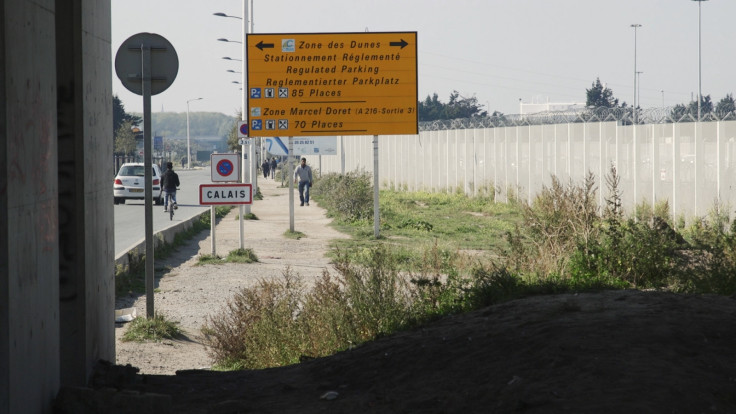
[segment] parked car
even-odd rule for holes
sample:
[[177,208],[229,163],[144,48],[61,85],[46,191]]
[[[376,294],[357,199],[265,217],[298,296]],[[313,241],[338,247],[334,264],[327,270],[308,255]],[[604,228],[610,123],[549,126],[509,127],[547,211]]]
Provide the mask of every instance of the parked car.
[[[145,192],[144,180],[145,174],[145,168],[143,163],[124,163],[121,167],[117,175],[114,180],[114,204],[124,204],[126,200],[134,199],[135,200],[143,200]],[[156,164],[152,164],[152,192],[155,204],[159,205],[163,204],[163,198],[161,192],[161,185],[162,173],[160,167]]]

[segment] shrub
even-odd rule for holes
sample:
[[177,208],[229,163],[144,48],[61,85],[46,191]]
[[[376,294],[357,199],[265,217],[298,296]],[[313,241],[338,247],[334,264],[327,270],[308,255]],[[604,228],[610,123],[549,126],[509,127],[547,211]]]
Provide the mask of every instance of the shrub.
[[320,200],[320,205],[327,209],[329,216],[343,222],[353,222],[373,218],[373,189],[370,174],[365,172],[352,172],[343,175],[332,173],[325,175],[314,183],[313,192],[314,198]]
[[597,238],[599,230],[598,208],[595,201],[596,187],[592,172],[586,178],[582,186],[576,186],[571,183],[564,187],[554,176],[550,187],[544,187],[531,204],[522,206],[524,225],[516,227],[516,231],[507,233],[509,249],[505,254],[507,258],[504,266],[525,273],[532,273],[544,278],[554,274],[562,275],[566,273],[569,259],[575,250],[579,248],[586,250]]
[[302,281],[287,268],[279,280],[261,280],[256,287],[242,289],[229,300],[224,311],[208,319],[202,330],[211,355],[218,365],[233,369],[244,368],[257,369],[298,363],[302,352],[299,335],[294,316],[298,313],[303,285]]

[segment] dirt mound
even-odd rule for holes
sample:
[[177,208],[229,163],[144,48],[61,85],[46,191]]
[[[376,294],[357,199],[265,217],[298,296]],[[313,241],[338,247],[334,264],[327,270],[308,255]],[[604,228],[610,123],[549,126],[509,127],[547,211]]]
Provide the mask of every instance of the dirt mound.
[[124,388],[173,396],[173,412],[182,413],[489,413],[627,413],[734,413],[736,407],[736,299],[713,296],[685,296],[659,292],[611,291],[607,292],[531,297],[490,307],[468,314],[448,317],[420,329],[400,333],[327,358],[317,359],[293,366],[263,370],[222,373],[207,371],[180,371],[175,376],[140,375]]

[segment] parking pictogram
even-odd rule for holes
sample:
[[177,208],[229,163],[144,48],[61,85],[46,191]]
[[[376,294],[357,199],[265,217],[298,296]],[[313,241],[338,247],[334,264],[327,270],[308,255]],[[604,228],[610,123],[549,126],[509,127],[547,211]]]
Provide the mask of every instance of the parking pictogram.
[[278,97],[281,98],[287,98],[289,97],[289,93],[288,88],[282,87],[280,87],[278,91]]
[[222,176],[223,177],[228,177],[234,171],[234,167],[233,163],[229,160],[228,159],[224,159],[219,161],[216,167],[217,169],[218,174]]
[[258,119],[255,119],[251,121],[251,129],[254,130],[262,130],[262,120]]
[[261,98],[261,88],[250,88],[250,98],[257,99],[257,98]]

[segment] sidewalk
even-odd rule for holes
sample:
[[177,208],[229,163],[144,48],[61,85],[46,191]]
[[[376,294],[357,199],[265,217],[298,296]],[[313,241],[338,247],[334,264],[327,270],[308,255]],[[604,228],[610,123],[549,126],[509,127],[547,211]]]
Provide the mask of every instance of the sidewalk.
[[[259,220],[246,220],[244,224],[244,247],[253,250],[260,262],[249,264],[222,264],[198,266],[198,256],[212,254],[211,233],[207,231],[179,248],[173,255],[155,262],[156,276],[154,300],[154,311],[177,323],[185,333],[185,339],[155,343],[121,342],[121,338],[127,326],[123,324],[116,324],[116,363],[120,365],[131,364],[145,374],[159,374],[172,375],[178,370],[210,368],[211,361],[201,341],[200,329],[210,316],[221,312],[233,296],[243,288],[256,285],[259,280],[279,278],[288,267],[308,283],[321,275],[324,270],[332,270],[326,255],[330,240],[349,237],[329,227],[330,220],[313,199],[308,206],[300,207],[298,193],[294,188],[295,212],[294,230],[304,233],[305,237],[299,240],[283,237],[284,233],[289,230],[289,188],[279,188],[281,182],[261,177],[257,180],[264,200],[254,200],[250,210]],[[229,252],[240,247],[238,208],[234,209],[216,225],[216,255],[226,257]],[[146,316],[146,295],[123,296],[116,301],[116,309],[135,306],[138,316]]]
[[[326,217],[326,212],[314,200],[310,200],[310,206],[301,207],[297,187],[294,188],[294,230],[306,234],[304,238],[297,240],[286,238],[282,235],[289,230],[289,193],[288,182],[285,182],[286,188],[280,188],[281,182],[260,176],[257,183],[263,196],[263,200],[255,200],[251,206],[251,211],[259,220],[246,220],[244,224],[244,248],[252,248],[262,264],[274,265],[282,269],[287,265],[295,269],[300,269],[305,266],[323,268],[329,263],[324,257],[329,241],[336,238],[343,238],[347,236],[332,229],[328,224],[332,221]],[[236,207],[216,225],[216,254],[224,258],[230,251],[240,248],[239,224],[238,215],[240,210]],[[199,254],[212,254],[211,236],[199,243]]]

